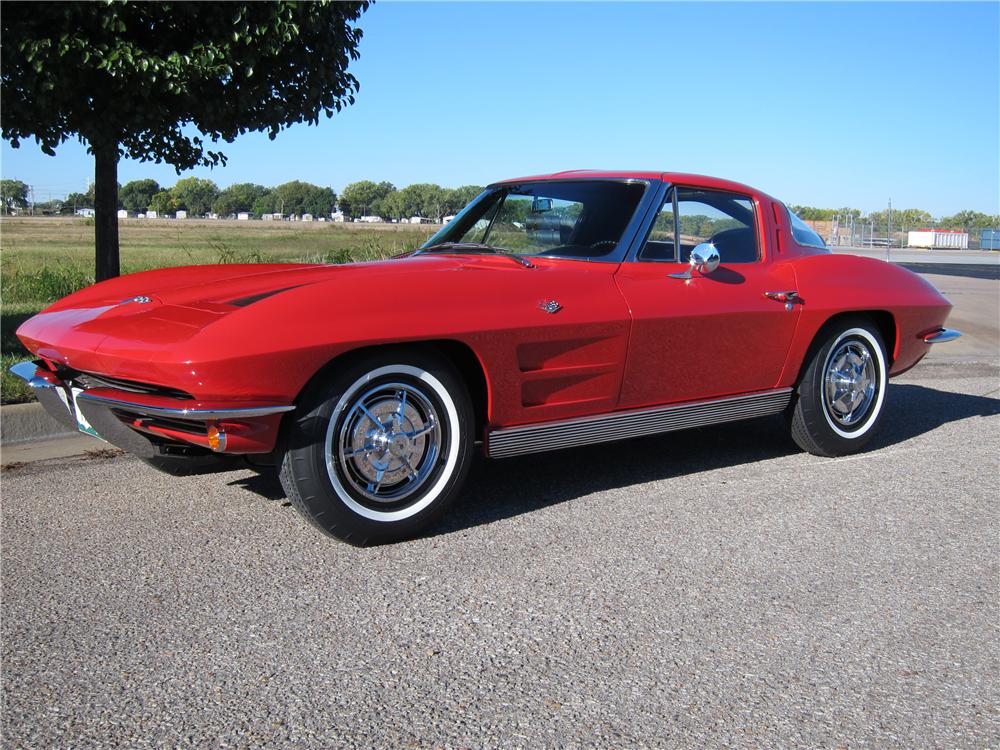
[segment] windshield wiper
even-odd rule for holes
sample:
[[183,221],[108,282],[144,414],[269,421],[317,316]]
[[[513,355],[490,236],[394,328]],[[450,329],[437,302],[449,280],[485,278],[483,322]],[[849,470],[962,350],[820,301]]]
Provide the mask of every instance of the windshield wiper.
[[535,268],[534,264],[521,255],[499,248],[482,243],[464,242],[441,242],[415,251],[414,255],[431,252],[470,253],[487,253],[501,255],[511,258],[526,268]]

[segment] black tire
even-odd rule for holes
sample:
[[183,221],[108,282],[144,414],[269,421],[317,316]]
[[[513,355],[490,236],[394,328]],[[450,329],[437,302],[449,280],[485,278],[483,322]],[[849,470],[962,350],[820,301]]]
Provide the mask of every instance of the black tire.
[[305,518],[329,535],[357,546],[389,543],[413,537],[438,519],[457,495],[470,467],[473,443],[474,412],[467,388],[458,373],[446,361],[419,350],[394,349],[355,360],[328,378],[320,377],[305,390],[289,427],[279,478],[290,501]]
[[867,318],[856,317],[842,319],[824,329],[817,340],[822,342],[813,355],[799,383],[789,411],[791,435],[796,445],[811,454],[828,457],[844,456],[862,450],[875,433],[883,411],[888,379],[888,367],[884,342],[877,328]]

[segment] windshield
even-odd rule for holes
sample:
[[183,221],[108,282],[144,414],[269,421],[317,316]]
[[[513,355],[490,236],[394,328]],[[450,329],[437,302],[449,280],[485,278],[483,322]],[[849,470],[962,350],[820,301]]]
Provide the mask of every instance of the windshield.
[[461,244],[466,252],[478,246],[487,252],[503,252],[526,256],[541,255],[591,259],[599,260],[612,254],[617,247],[646,189],[646,183],[574,180],[504,185],[488,189],[420,249],[448,251],[450,245]]

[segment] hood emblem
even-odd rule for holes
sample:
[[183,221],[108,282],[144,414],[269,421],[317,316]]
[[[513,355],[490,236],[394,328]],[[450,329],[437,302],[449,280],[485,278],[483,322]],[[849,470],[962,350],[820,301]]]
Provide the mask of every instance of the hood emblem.
[[133,297],[122,300],[118,305],[124,305],[129,303],[146,304],[153,302],[150,297],[142,295],[138,295]]
[[555,300],[548,300],[540,303],[539,308],[546,312],[550,314],[554,314],[561,310],[562,306]]

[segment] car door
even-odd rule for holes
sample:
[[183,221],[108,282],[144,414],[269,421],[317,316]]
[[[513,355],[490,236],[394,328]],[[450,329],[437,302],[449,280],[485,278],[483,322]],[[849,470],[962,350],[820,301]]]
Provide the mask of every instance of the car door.
[[[727,191],[678,186],[670,189],[634,259],[621,264],[615,279],[631,311],[632,322],[619,408],[629,408],[709,398],[771,389],[778,383],[799,315],[800,304],[784,302],[777,293],[796,291],[792,265],[775,259],[765,238],[774,235],[766,230],[760,203],[752,196]],[[703,242],[714,242],[722,259],[717,271],[703,275],[695,271],[685,280],[691,249]]]

